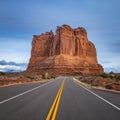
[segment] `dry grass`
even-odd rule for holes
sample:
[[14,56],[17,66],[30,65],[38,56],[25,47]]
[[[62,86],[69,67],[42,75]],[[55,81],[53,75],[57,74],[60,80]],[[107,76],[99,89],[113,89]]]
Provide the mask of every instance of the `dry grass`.
[[118,91],[120,91],[120,78],[119,80],[120,77],[116,75],[112,77],[108,74],[104,75],[106,74],[102,75],[100,75],[88,76],[89,75],[79,76],[77,78],[78,80],[89,85],[90,87],[92,85],[94,87],[101,87],[106,89],[110,89]]
[[42,79],[42,75],[32,75],[21,73],[3,73],[1,74],[0,72],[0,86],[9,85],[14,84],[18,84],[30,82],[34,82],[43,81],[44,80],[45,82],[45,79]]

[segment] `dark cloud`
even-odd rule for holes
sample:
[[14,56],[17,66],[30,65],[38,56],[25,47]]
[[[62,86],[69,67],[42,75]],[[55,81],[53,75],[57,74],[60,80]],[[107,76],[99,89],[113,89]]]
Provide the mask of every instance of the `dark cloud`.
[[4,61],[6,60],[1,60],[0,63],[0,71],[7,72],[17,72],[24,71],[26,69],[27,65],[26,63],[22,63],[8,62]]
[[17,63],[12,61],[8,62],[4,61],[6,60],[1,60],[0,63],[0,65],[9,65],[22,66],[26,66],[26,63]]

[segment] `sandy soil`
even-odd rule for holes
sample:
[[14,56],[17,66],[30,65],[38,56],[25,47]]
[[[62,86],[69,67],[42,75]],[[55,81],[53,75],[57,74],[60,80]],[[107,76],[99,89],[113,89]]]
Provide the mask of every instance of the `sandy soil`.
[[97,76],[77,76],[76,79],[83,83],[84,84],[85,84],[90,87],[92,87],[96,89],[101,89],[105,90],[106,89],[111,90],[120,91],[120,80],[118,79],[116,79],[116,77],[111,78],[109,77],[103,78],[105,77]]
[[0,86],[4,86],[16,84],[20,84],[30,82],[42,82],[50,80],[48,79],[42,79],[44,78],[40,75],[31,75],[19,73],[5,73],[1,75],[0,76]]

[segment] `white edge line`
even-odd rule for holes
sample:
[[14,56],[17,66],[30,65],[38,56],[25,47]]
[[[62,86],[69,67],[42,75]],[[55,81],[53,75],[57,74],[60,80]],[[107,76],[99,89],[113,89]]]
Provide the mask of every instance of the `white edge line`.
[[54,81],[50,81],[50,82],[45,83],[39,86],[29,90],[17,95],[10,98],[4,100],[0,102],[0,104],[2,104],[14,99],[25,94],[26,94],[39,88],[51,83],[52,82]]
[[[74,78],[72,79],[75,80],[77,82],[76,84],[80,86],[100,99],[107,103],[110,105],[120,111],[120,108],[111,103],[112,103],[106,100],[107,100],[96,94],[97,94],[91,91],[92,91],[81,85],[80,85],[79,81]],[[78,84],[79,83],[79,84]]]

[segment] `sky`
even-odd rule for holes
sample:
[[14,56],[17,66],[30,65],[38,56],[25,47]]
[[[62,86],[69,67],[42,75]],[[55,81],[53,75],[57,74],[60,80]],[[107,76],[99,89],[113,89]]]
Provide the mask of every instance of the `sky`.
[[[115,72],[120,72],[120,16],[120,0],[18,0],[0,0],[0,70],[6,69],[5,65],[1,64],[4,60],[7,64],[11,61],[22,64],[16,64],[20,67],[19,69],[23,70],[22,63],[28,64],[30,58],[31,48],[31,44],[33,35],[37,34],[36,35],[52,30],[55,32],[56,27],[65,24],[67,24],[74,28],[79,27],[84,27],[87,31],[88,35],[88,39],[94,43],[96,47],[97,51],[97,55],[98,61],[104,68],[106,72],[114,71]],[[14,69],[14,64],[13,67]]]

